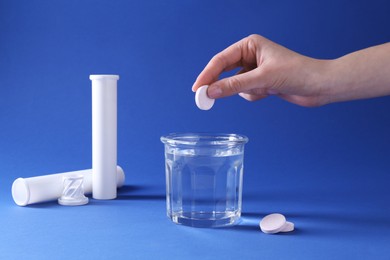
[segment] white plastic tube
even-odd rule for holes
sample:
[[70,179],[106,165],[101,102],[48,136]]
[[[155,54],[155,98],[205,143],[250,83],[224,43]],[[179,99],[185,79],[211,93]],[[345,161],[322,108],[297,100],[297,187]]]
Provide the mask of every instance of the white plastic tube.
[[[27,178],[19,178],[14,181],[12,187],[12,195],[16,204],[20,206],[25,206],[31,204],[53,200],[57,200],[62,194],[64,188],[63,185],[63,179],[66,177],[83,175],[84,179],[84,193],[92,193],[92,169],[91,169],[77,171],[53,174]],[[125,181],[125,177],[123,169],[120,166],[116,166],[116,187],[122,187]]]
[[90,79],[92,82],[92,154],[93,186],[92,195],[94,199],[115,199],[117,195],[116,182],[117,148],[117,81],[120,77],[117,75],[90,75]]

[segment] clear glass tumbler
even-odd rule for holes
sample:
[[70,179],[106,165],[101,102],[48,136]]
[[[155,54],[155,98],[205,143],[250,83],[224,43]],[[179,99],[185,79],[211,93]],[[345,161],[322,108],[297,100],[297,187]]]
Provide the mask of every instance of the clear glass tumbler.
[[167,216],[175,223],[196,227],[218,227],[234,225],[239,219],[241,215],[242,201],[243,169],[244,147],[248,140],[244,135],[231,134],[186,133],[182,134],[171,134],[160,138],[165,145],[166,187]]

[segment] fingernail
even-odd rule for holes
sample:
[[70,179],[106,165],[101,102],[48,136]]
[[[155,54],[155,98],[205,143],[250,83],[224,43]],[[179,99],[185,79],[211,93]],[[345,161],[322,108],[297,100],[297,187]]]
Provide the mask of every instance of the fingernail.
[[219,98],[222,94],[222,90],[217,86],[212,86],[214,87],[209,87],[207,93],[209,97],[210,98],[214,98],[212,99]]

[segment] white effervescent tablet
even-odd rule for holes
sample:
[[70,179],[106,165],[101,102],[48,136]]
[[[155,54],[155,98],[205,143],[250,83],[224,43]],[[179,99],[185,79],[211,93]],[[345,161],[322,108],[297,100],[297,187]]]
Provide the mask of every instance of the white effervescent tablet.
[[277,213],[273,213],[264,217],[260,222],[260,227],[263,232],[272,234],[280,232],[284,227],[286,223],[286,218],[281,214]]
[[195,96],[195,102],[199,109],[203,110],[207,110],[211,109],[214,104],[215,100],[208,97],[207,93],[208,85],[204,85],[197,89]]
[[273,213],[264,217],[260,222],[260,226],[261,230],[265,233],[273,234],[281,232],[290,232],[294,230],[294,223],[285,220],[287,219],[281,214],[277,213]]
[[294,223],[287,221],[286,222],[284,226],[280,232],[290,232],[294,230]]

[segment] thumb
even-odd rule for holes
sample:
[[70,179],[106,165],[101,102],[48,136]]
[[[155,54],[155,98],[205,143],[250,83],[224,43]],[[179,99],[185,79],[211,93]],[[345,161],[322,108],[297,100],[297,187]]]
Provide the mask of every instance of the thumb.
[[261,74],[258,68],[244,73],[235,75],[231,77],[225,78],[215,82],[209,85],[207,94],[211,98],[215,99],[234,95],[243,92],[247,92],[255,88],[261,88],[263,84],[261,82]]

